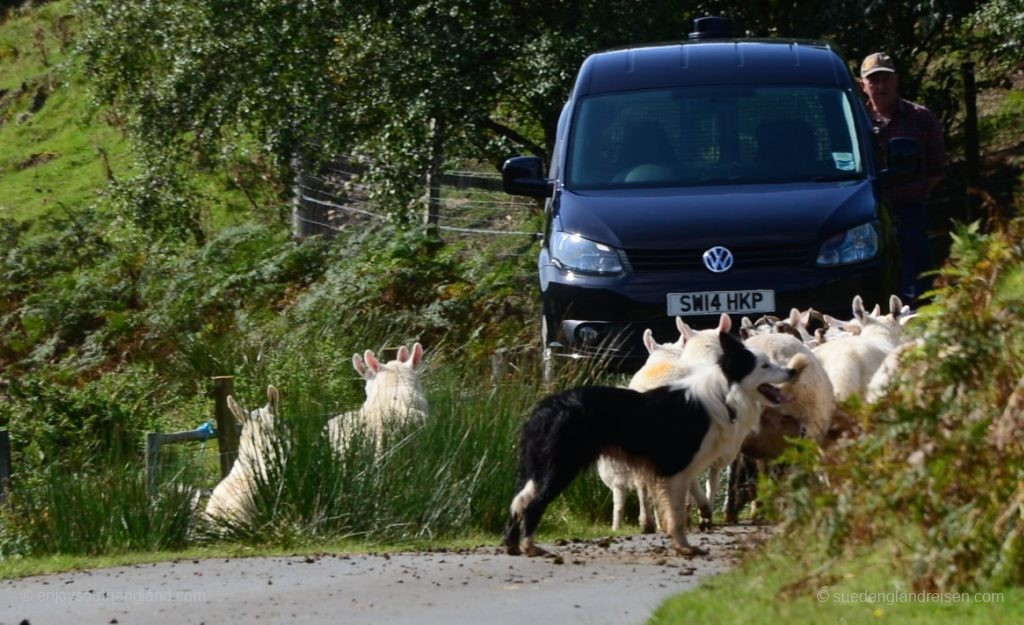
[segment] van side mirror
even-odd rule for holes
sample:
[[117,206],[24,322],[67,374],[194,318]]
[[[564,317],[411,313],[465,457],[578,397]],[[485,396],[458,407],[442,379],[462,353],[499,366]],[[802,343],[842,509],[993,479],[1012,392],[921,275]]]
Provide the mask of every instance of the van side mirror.
[[896,137],[889,140],[888,145],[888,167],[879,172],[879,180],[881,188],[889,188],[903,185],[913,181],[920,174],[921,164],[920,148],[918,142],[914,139],[903,137]]
[[543,198],[548,197],[553,193],[554,183],[544,177],[542,158],[530,156],[528,157],[512,157],[505,161],[502,168],[502,179],[504,191],[509,194]]

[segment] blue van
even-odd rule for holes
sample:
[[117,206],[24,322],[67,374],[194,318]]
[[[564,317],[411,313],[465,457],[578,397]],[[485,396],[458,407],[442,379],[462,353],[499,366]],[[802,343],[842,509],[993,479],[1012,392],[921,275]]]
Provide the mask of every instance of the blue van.
[[546,223],[539,264],[542,307],[541,336],[546,362],[559,356],[601,356],[635,369],[646,355],[640,335],[649,326],[659,341],[676,340],[675,315],[696,327],[714,326],[721,312],[737,315],[787,314],[791,307],[812,308],[847,318],[852,297],[860,293],[867,302],[881,302],[891,291],[891,239],[881,206],[880,187],[909,181],[919,167],[918,147],[912,140],[896,139],[888,147],[889,169],[878,170],[872,126],[849,69],[827,43],[801,41],[732,39],[723,30],[728,20],[702,17],[687,42],[612,50],[591,55],[581,66],[570,98],[562,110],[548,176],[539,157],[511,157],[502,168],[506,192],[545,198]]

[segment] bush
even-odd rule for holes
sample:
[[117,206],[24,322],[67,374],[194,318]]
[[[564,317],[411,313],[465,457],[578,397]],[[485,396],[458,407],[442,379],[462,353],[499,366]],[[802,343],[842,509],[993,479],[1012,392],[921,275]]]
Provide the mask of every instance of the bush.
[[902,361],[903,376],[893,385],[887,397],[874,406],[850,406],[860,418],[860,436],[840,443],[818,467],[806,467],[789,480],[796,489],[785,501],[784,518],[793,523],[806,522],[829,538],[833,554],[850,545],[867,544],[887,535],[906,545],[899,563],[917,589],[975,589],[1024,583],[1024,553],[1022,549],[1024,480],[1024,358],[1024,221],[1018,219],[990,234],[980,233],[977,224],[957,229],[950,261],[940,272],[934,305],[924,308],[916,332],[924,341]]

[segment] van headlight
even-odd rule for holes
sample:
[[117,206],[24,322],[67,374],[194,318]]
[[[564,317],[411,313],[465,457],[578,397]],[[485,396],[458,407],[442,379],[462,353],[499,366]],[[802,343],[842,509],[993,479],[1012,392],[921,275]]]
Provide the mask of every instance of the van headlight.
[[609,274],[622,272],[623,268],[621,261],[617,252],[610,246],[592,241],[577,234],[554,231],[551,236],[550,247],[552,259],[561,269],[593,274]]
[[879,249],[879,238],[877,222],[870,222],[859,226],[855,227],[828,239],[822,244],[816,262],[820,266],[832,266],[856,263],[872,259],[878,255]]

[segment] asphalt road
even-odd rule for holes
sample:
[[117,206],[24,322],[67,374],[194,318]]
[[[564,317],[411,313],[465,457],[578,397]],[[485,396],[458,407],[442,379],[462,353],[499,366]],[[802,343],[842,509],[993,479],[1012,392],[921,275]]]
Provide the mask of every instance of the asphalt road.
[[533,558],[506,556],[493,546],[461,551],[379,555],[299,555],[287,557],[187,560],[49,575],[0,581],[0,622],[7,624],[113,624],[130,625],[254,623],[450,625],[454,624],[527,625],[580,623],[625,625],[644,623],[660,603],[673,594],[695,587],[702,579],[730,568],[741,550],[764,534],[758,527],[730,526],[703,533],[691,533],[691,542],[710,550],[710,555],[691,559],[673,555],[664,536],[634,536],[542,546],[555,550],[559,557]]

